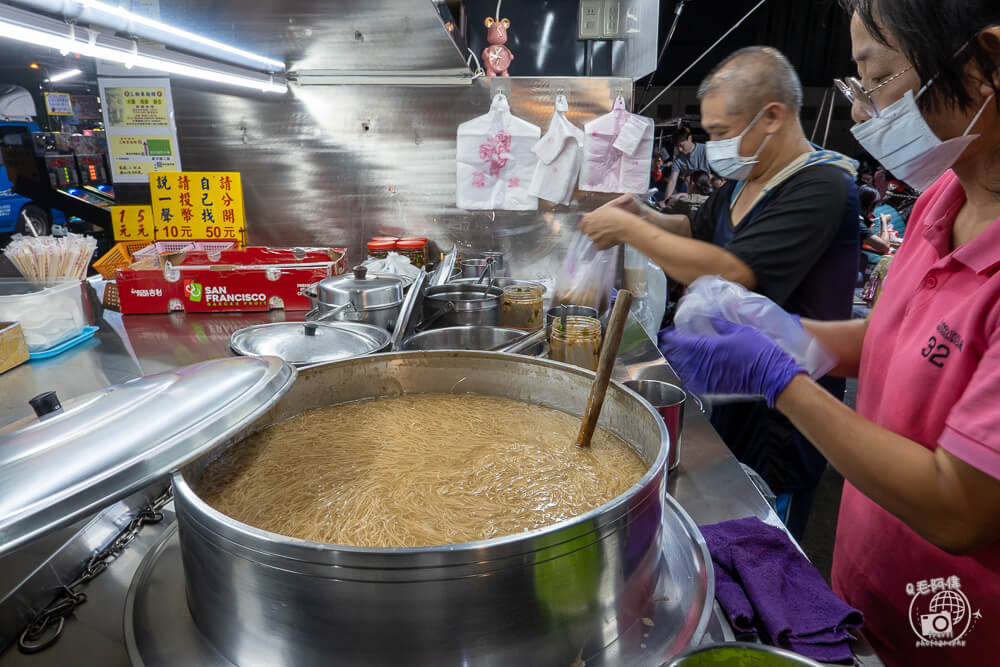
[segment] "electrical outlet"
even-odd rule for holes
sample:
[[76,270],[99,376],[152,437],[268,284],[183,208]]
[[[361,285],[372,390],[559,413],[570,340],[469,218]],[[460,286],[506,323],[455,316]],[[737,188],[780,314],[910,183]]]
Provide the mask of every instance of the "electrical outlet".
[[604,0],[604,22],[603,37],[606,39],[614,39],[620,37],[620,26],[621,0]]
[[603,0],[580,0],[579,11],[579,24],[578,39],[584,40],[591,39],[600,39],[602,35]]

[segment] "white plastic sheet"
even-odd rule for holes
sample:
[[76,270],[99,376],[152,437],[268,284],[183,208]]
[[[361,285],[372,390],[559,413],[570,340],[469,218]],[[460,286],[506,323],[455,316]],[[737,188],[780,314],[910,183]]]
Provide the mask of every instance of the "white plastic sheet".
[[725,280],[719,276],[704,276],[694,281],[680,301],[673,323],[679,332],[694,335],[718,335],[712,321],[713,317],[726,319],[732,322],[754,326],[780,346],[814,379],[825,375],[836,366],[838,358],[817,339],[806,331],[795,318],[766,297],[748,290],[740,285]]

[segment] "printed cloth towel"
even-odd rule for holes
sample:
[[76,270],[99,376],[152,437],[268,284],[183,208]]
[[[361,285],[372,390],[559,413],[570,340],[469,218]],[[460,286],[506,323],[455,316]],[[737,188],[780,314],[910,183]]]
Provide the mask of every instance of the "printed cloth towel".
[[529,190],[534,195],[542,199],[561,204],[569,204],[577,181],[582,160],[583,131],[571,123],[564,114],[568,111],[568,103],[564,95],[557,95],[555,103],[555,110],[547,132],[531,149],[538,159]]
[[579,188],[586,191],[618,193],[647,193],[651,169],[654,135],[654,120],[627,112],[623,96],[618,96],[611,112],[586,124],[584,128],[583,163],[580,173]]
[[716,581],[716,597],[737,632],[755,632],[774,645],[796,652],[818,661],[830,663],[853,663],[853,658],[849,643],[852,631],[861,628],[863,621],[861,613],[844,602],[829,588],[822,576],[781,529],[767,524],[753,517],[699,527],[712,555]]
[[531,150],[541,135],[540,128],[513,115],[510,111],[508,101],[502,93],[498,93],[494,98],[488,113],[461,124],[457,133],[457,207],[468,210],[537,210],[538,200],[529,190],[537,159]]

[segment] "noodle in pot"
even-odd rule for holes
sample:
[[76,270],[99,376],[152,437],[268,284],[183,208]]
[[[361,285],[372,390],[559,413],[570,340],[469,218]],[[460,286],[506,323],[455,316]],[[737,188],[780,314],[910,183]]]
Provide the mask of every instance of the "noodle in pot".
[[629,445],[603,429],[597,429],[590,450],[575,447],[580,420],[559,411],[505,398],[477,395],[446,395],[428,394],[376,399],[311,410],[263,430],[228,450],[202,472],[193,489],[213,508],[244,523],[282,535],[332,544],[372,547],[416,547],[483,540],[535,529],[587,512],[619,496],[639,480],[649,467]]

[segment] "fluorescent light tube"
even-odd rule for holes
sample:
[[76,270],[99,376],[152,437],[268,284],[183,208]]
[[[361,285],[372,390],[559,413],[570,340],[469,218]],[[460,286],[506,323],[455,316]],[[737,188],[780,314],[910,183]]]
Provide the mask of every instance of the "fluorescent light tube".
[[135,42],[85,29],[77,29],[46,17],[0,5],[0,36],[36,45],[121,63],[128,67],[141,67],[212,82],[275,93],[287,92],[287,83],[270,75],[210,61],[192,56],[139,46]]
[[60,72],[49,77],[49,82],[57,82],[66,80],[82,74],[82,69],[72,69],[66,71]]
[[286,68],[283,62],[269,58],[241,49],[232,46],[128,11],[121,7],[94,0],[72,0],[87,8],[116,15],[133,23],[138,24],[191,41],[219,51],[239,56],[258,63],[267,68],[277,71],[282,71]]

